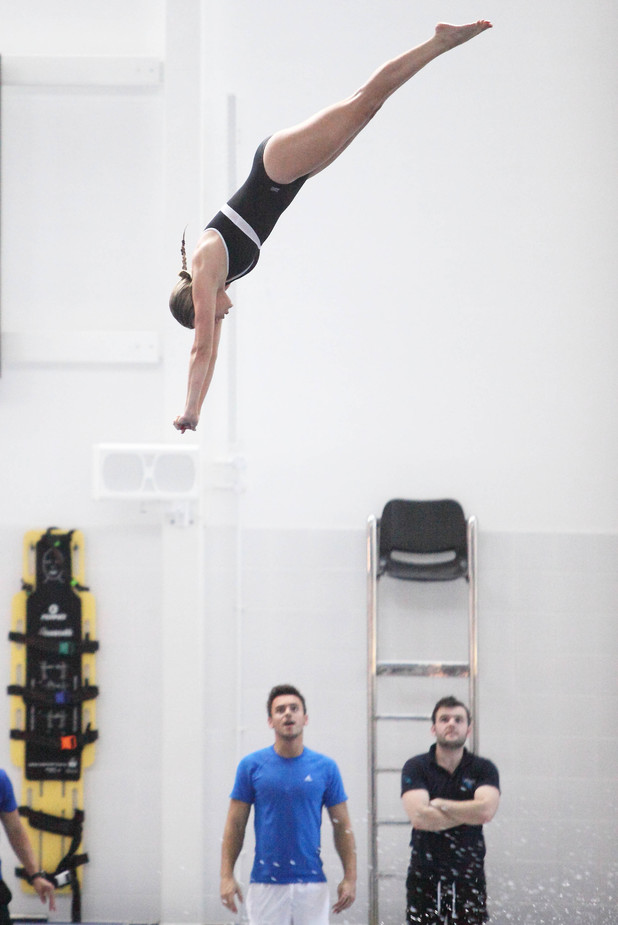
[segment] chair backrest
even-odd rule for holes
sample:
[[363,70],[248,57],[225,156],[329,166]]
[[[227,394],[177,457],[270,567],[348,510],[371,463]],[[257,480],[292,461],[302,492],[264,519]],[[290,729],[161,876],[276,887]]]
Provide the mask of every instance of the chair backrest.
[[421,581],[435,581],[452,580],[468,576],[468,556],[467,523],[462,507],[458,502],[449,499],[424,501],[415,501],[395,499],[386,504],[379,522],[379,575],[386,573],[396,578]]

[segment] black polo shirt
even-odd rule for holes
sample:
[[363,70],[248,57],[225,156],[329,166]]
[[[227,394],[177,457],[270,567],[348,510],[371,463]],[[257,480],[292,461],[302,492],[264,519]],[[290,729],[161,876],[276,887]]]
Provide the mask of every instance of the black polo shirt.
[[[412,828],[410,869],[418,871],[424,875],[449,879],[482,876],[485,853],[485,845],[482,825],[462,825],[440,832],[428,832]],[[437,764],[435,757],[436,748],[435,743],[427,753],[409,759],[403,767],[401,793],[418,789],[427,790],[431,799],[440,798],[463,801],[472,799],[477,788],[484,785],[490,785],[499,789],[499,776],[497,767],[490,761],[472,754],[465,748],[461,762],[452,774]]]

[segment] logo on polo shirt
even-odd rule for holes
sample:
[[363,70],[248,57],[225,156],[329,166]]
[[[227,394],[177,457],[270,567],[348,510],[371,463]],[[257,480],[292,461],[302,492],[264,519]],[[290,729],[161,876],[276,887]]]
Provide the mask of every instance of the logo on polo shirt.
[[312,776],[309,773],[304,779],[305,782],[312,782],[313,780]]

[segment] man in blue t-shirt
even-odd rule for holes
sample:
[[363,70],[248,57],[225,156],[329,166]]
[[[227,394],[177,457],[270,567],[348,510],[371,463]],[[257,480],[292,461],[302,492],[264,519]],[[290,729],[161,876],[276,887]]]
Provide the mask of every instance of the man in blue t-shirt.
[[469,709],[456,698],[448,696],[439,700],[433,711],[431,730],[437,741],[428,752],[409,759],[403,767],[401,790],[404,807],[412,824],[411,856],[407,879],[407,925],[441,925],[446,922],[464,925],[482,925],[488,920],[484,868],[485,846],[482,826],[492,819],[498,807],[500,795],[498,770],[492,762],[468,752],[464,745],[471,730]]
[[320,835],[322,808],[326,807],[332,823],[335,846],[345,870],[332,911],[341,912],[354,903],[356,886],[356,850],[347,807],[347,798],[337,765],[332,759],[306,748],[303,743],[304,728],[308,721],[305,700],[298,690],[289,684],[272,688],[267,702],[268,722],[275,735],[274,745],[246,756],[238,766],[223,837],[221,875],[221,898],[224,906],[237,913],[236,896],[242,902],[242,891],[234,876],[234,867],[242,847],[250,811],[253,804],[256,846],[247,899],[247,909],[250,925],[327,925],[329,918],[329,895],[320,855]]
[[[26,830],[19,815],[12,785],[5,771],[0,769],[0,819],[12,849],[24,868],[31,884],[43,903],[48,901],[50,910],[55,911],[54,886],[43,871],[39,871],[35,856]],[[11,899],[11,894],[9,889],[2,879],[0,865],[0,925],[10,925],[10,916],[8,906]]]

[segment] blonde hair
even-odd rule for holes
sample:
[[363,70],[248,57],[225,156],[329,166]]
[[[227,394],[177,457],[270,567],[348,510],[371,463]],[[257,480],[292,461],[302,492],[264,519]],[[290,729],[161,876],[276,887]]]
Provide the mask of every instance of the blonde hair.
[[181,249],[182,269],[179,274],[180,279],[176,284],[170,296],[169,305],[172,314],[179,323],[188,328],[193,329],[195,325],[195,315],[192,294],[192,278],[187,269],[187,264],[185,240],[186,226],[182,235]]

